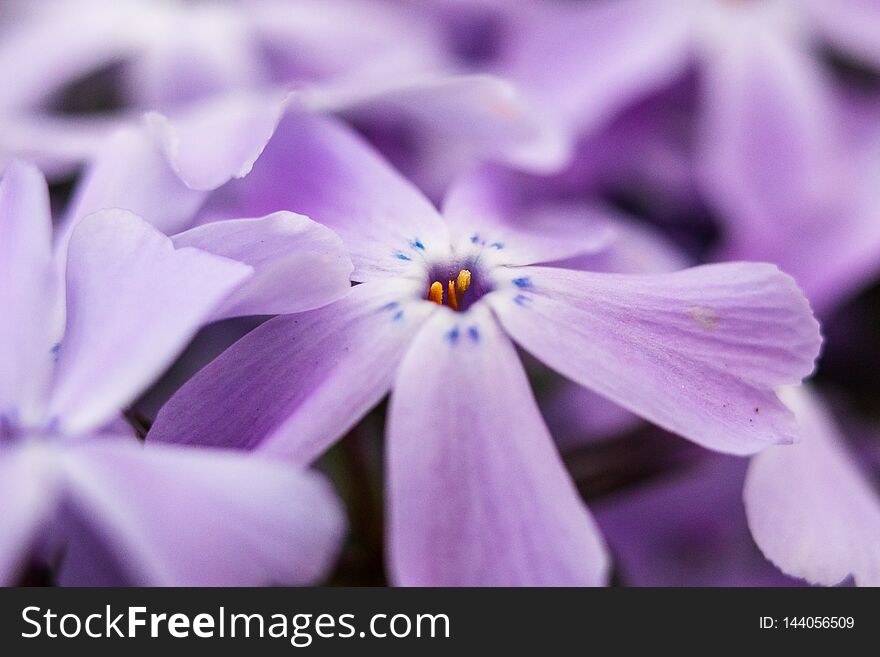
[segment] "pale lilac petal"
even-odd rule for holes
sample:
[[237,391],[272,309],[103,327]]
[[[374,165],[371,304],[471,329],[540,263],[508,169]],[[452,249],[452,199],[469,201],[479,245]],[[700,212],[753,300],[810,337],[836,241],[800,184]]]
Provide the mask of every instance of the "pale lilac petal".
[[138,215],[167,235],[190,227],[196,212],[205,200],[207,193],[188,188],[174,172],[153,138],[143,126],[137,125],[114,131],[98,148],[76,190],[64,218],[63,230],[68,236],[76,221],[89,214],[109,208],[120,208]]
[[159,142],[172,168],[187,186],[196,190],[213,190],[232,179],[246,176],[272,136],[286,108],[286,94],[276,93],[258,94],[230,93],[203,102],[178,116],[170,117],[154,112],[146,115],[147,125]]
[[834,585],[851,575],[859,586],[880,586],[880,492],[871,485],[848,449],[830,414],[816,394],[802,388],[785,390],[783,398],[796,414],[800,428],[800,443],[788,446],[773,446],[752,459],[746,479],[744,497],[752,535],[766,556],[787,574],[805,579],[813,584]]
[[353,85],[334,84],[312,90],[310,105],[323,111],[332,111],[356,119],[378,113],[386,120],[415,123],[420,131],[420,139],[433,145],[429,150],[451,170],[455,164],[459,170],[475,161],[486,160],[504,162],[529,170],[541,172],[555,170],[565,163],[570,154],[569,138],[557,121],[538,111],[511,82],[489,75],[428,75],[401,82],[396,80],[385,84],[363,81]]
[[406,304],[413,294],[411,283],[373,283],[355,286],[346,297],[328,306],[304,313],[273,318],[244,337],[190,380],[161,410],[146,440],[260,449],[307,464],[349,429],[387,394],[400,359],[426,314],[437,307],[420,301]]
[[136,396],[167,367],[221,302],[252,273],[248,266],[191,248],[175,250],[171,241],[137,216],[122,210],[108,210],[88,216],[77,224],[69,245],[67,271],[67,314],[65,335],[59,351],[56,379],[50,409],[68,433],[77,433],[101,424]]
[[54,511],[58,492],[58,481],[51,457],[47,451],[39,446],[0,445],[0,585],[10,585],[15,583],[16,576],[38,536],[41,528],[49,521]]
[[446,308],[436,314],[420,332],[403,361],[392,394],[388,423],[389,564],[393,581],[401,585],[431,586],[552,585],[604,585],[609,563],[600,534],[572,484],[539,413],[528,382],[513,345],[500,329],[485,305],[460,315]]
[[242,216],[257,216],[281,210],[288,210],[304,214],[339,233],[356,264],[353,279],[359,281],[407,272],[415,261],[442,257],[448,250],[448,238],[445,224],[431,204],[415,187],[394,170],[359,137],[334,119],[290,111],[250,174],[244,180],[232,182],[225,190],[229,196],[238,196],[238,205],[226,211]]
[[627,104],[661,87],[685,72],[691,43],[690,7],[687,2],[669,2],[665,0],[607,0],[602,2],[550,5],[539,22],[522,32],[512,45],[509,59],[501,72],[522,85],[539,101],[556,110],[572,127],[587,130],[599,127]]
[[594,273],[535,267],[512,268],[496,275],[497,292],[488,297],[505,328],[521,346],[561,374],[599,393],[640,416],[711,449],[739,454],[751,453],[773,443],[793,441],[796,431],[794,419],[772,390],[779,385],[798,382],[810,373],[821,342],[817,325],[802,294],[790,278],[771,265],[743,263],[702,266],[668,274],[638,275]]
[[449,226],[453,242],[467,248],[472,242],[485,244],[486,258],[499,260],[507,264],[532,264],[565,260],[577,256],[599,252],[608,246],[613,238],[613,231],[595,207],[577,203],[554,202],[530,197],[527,191],[521,192],[520,174],[512,170],[484,167],[457,180],[444,200],[443,215]]
[[703,176],[712,202],[726,219],[731,240],[759,242],[768,229],[780,222],[791,224],[808,221],[831,202],[844,178],[834,149],[835,121],[827,91],[830,83],[808,53],[800,51],[774,31],[751,23],[747,28],[727,31],[705,63],[705,98],[703,134]]
[[285,314],[314,309],[338,299],[349,291],[352,263],[341,240],[330,230],[301,215],[288,212],[279,212],[262,218],[231,220],[201,225],[172,237],[175,248],[192,247],[245,263],[254,269],[254,275],[232,295],[225,302],[214,314],[214,318],[260,314]]
[[0,127],[0,169],[11,159],[21,158],[36,164],[50,180],[75,175],[82,163],[96,154],[99,145],[117,128],[124,118],[100,115],[66,116],[52,115],[36,111],[23,111],[4,115]]
[[51,372],[53,339],[50,320],[56,309],[57,296],[53,277],[51,247],[51,220],[46,182],[38,170],[33,166],[13,161],[2,173],[0,184],[0,307],[2,311],[0,328],[0,416],[25,422],[32,420],[44,398]]
[[[168,446],[143,447],[135,441],[93,440],[69,451],[65,464],[70,499],[78,521],[99,540],[116,561],[113,567],[127,576],[127,585],[220,586],[224,585],[309,584],[324,577],[335,559],[345,526],[343,510],[328,483],[319,476],[282,463],[229,451]],[[64,584],[82,585],[108,583],[79,579],[85,572],[94,577],[94,570],[78,568],[76,563],[67,566]]]

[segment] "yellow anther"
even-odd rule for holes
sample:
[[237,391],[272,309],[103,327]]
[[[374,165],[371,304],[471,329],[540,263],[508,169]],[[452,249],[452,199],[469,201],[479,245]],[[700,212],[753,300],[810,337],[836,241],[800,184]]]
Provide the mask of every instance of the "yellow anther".
[[442,305],[443,303],[443,285],[438,281],[434,281],[430,287],[428,299],[433,302]]
[[457,292],[459,296],[465,293],[468,289],[470,285],[471,281],[471,275],[470,271],[466,269],[462,269],[459,273],[457,278],[455,287]]
[[449,280],[447,285],[448,289],[448,294],[447,305],[454,310],[459,310],[458,298],[457,296],[455,283],[451,280]]

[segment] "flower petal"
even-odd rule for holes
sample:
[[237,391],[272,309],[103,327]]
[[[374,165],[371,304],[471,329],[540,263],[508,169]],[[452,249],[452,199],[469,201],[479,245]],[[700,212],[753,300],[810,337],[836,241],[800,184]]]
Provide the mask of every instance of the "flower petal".
[[791,279],[769,264],[732,263],[697,267],[673,273],[649,275],[604,274],[535,267],[512,268],[496,276],[497,292],[488,297],[506,330],[525,349],[557,371],[651,421],[711,449],[739,454],[751,453],[773,442],[790,442],[795,437],[794,419],[772,391],[778,385],[798,382],[811,372],[820,344],[819,330],[806,301]]
[[529,189],[524,191],[520,172],[496,167],[482,167],[456,181],[444,200],[443,215],[450,227],[453,242],[466,248],[471,243],[481,242],[488,246],[487,251],[492,260],[517,265],[559,261],[586,254],[596,253],[607,247],[613,239],[613,231],[605,217],[592,205],[535,200]]
[[248,334],[197,374],[163,406],[146,440],[242,448],[258,448],[307,464],[349,429],[388,393],[397,365],[410,341],[426,315],[437,307],[426,302],[405,303],[412,295],[410,284],[375,282],[355,286],[347,296],[328,306],[304,313],[273,318]]
[[764,554],[787,574],[805,579],[814,584],[835,585],[851,574],[859,586],[880,586],[880,495],[865,477],[849,452],[830,414],[816,394],[802,388],[784,390],[783,398],[795,413],[800,424],[800,442],[794,445],[771,447],[752,459],[744,487],[744,499],[752,535]]
[[51,327],[57,299],[52,266],[52,229],[47,185],[39,171],[32,166],[14,160],[5,170],[0,181],[0,306],[3,310],[0,326],[0,417],[25,423],[35,420],[44,399],[51,374],[53,338]]
[[231,296],[215,314],[214,318],[261,314],[286,314],[317,308],[340,298],[349,291],[352,263],[342,242],[331,230],[314,222],[307,217],[289,212],[279,212],[262,218],[230,220],[205,224],[171,237],[175,247],[193,247],[247,264],[254,269],[254,275]]
[[311,90],[309,106],[326,112],[333,111],[357,119],[379,114],[386,120],[416,122],[424,141],[432,142],[443,153],[435,153],[435,159],[453,159],[460,170],[475,161],[496,161],[539,172],[552,171],[563,165],[570,154],[568,138],[555,122],[540,114],[528,102],[520,90],[508,81],[494,76],[480,75],[430,75],[378,84],[374,81],[358,81],[353,85],[334,84]]
[[190,248],[175,250],[170,240],[134,214],[119,210],[108,210],[85,217],[74,229],[69,246],[67,268],[67,312],[65,336],[60,348],[55,385],[49,409],[68,434],[93,429],[125,405],[166,368],[225,297],[238,287],[251,273],[250,267]]
[[834,150],[835,120],[826,90],[830,84],[807,52],[802,52],[767,26],[751,22],[737,29],[725,30],[713,56],[706,59],[706,85],[703,133],[702,169],[709,199],[727,220],[728,230],[732,241],[760,242],[765,233],[779,222],[806,222],[835,199],[838,184],[846,181]]
[[143,126],[130,126],[114,132],[99,146],[76,190],[63,220],[64,232],[68,234],[82,217],[109,208],[121,208],[137,214],[167,235],[190,227],[196,212],[205,200],[206,193],[188,188],[175,173],[149,133]]
[[[299,212],[332,229],[339,234],[351,254],[355,265],[354,280],[359,281],[408,272],[415,261],[441,257],[448,252],[448,238],[445,224],[431,204],[417,189],[394,170],[365,142],[343,125],[333,119],[291,110],[249,175],[241,181],[233,181],[227,188],[229,197],[237,196],[239,205],[231,205],[227,199],[222,201],[226,216],[256,216],[282,210]],[[216,208],[211,217],[218,217]]]
[[[71,450],[65,464],[69,490],[76,518],[116,560],[108,572],[124,573],[128,585],[220,586],[224,585],[309,584],[324,577],[335,559],[345,526],[343,510],[328,483],[317,475],[282,463],[226,451],[168,446],[143,447],[135,441],[106,439],[89,441]],[[74,550],[70,555],[87,559],[84,564],[66,563],[62,583],[74,585],[120,584],[99,579],[85,580],[81,577],[103,578],[107,573],[94,570],[87,553]]]
[[484,305],[461,315],[447,309],[437,312],[415,339],[400,368],[390,403],[387,448],[390,508],[389,533],[390,567],[394,581],[402,585],[432,586],[519,585],[604,585],[609,564],[602,539],[568,476],[539,413],[516,351]]
[[154,112],[148,113],[145,117],[149,128],[157,138],[172,168],[187,186],[196,190],[213,190],[233,178],[241,178],[247,175],[271,138],[286,108],[286,94],[276,93],[261,94],[229,93],[203,102],[189,109],[180,116],[170,117]]
[[56,472],[46,450],[36,446],[16,446],[2,445],[0,449],[0,585],[13,585],[29,549],[38,537],[41,527],[48,522],[55,509],[58,490]]
[[509,60],[501,73],[521,85],[543,103],[553,108],[576,129],[588,130],[599,127],[627,104],[650,93],[683,73],[688,63],[690,40],[689,3],[671,3],[654,0],[617,0],[593,3],[549,5],[536,22],[520,32],[510,46]]

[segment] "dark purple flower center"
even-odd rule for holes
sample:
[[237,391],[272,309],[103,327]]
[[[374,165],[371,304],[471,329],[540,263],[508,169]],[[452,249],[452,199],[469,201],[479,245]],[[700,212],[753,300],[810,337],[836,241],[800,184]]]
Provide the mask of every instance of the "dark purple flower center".
[[475,262],[465,262],[448,264],[436,265],[430,269],[427,279],[427,290],[424,298],[440,305],[445,305],[456,311],[465,311],[484,295],[490,289]]

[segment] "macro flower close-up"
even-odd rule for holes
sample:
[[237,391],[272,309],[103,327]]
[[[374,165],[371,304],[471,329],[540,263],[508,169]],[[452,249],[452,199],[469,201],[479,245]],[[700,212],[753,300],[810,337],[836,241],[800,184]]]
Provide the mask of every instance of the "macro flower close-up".
[[853,0],[524,0],[0,0],[0,516],[0,583],[16,587],[874,587],[880,580],[880,3]]

